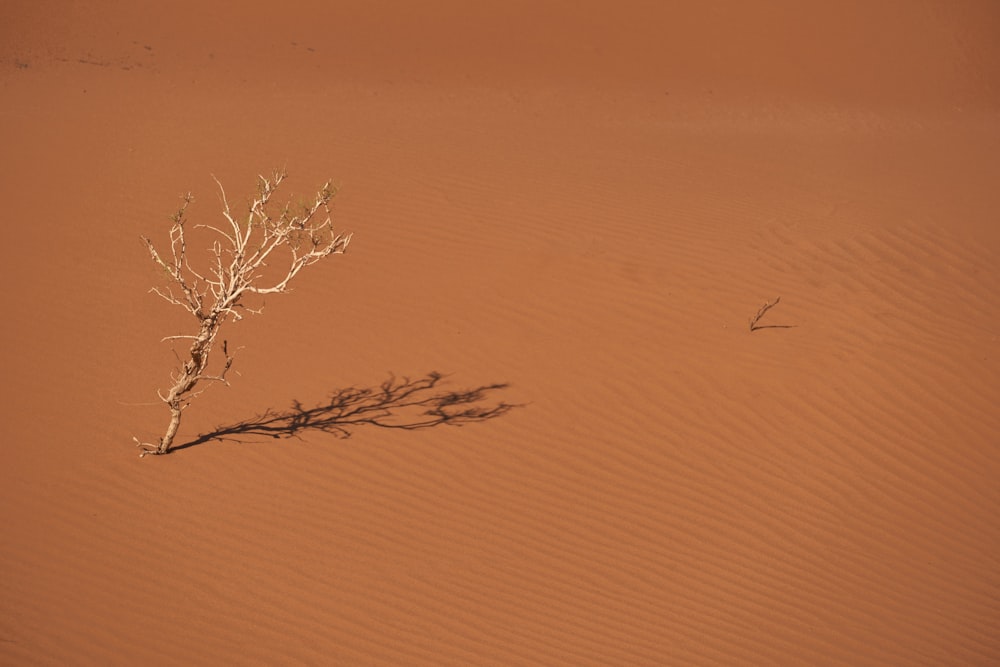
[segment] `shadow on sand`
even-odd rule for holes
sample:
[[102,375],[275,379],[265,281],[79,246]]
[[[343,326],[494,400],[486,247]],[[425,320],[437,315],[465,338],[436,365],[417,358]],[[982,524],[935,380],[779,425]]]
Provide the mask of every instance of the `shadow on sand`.
[[308,408],[295,399],[290,409],[283,411],[268,410],[258,416],[230,425],[219,427],[192,440],[174,447],[174,451],[191,447],[212,441],[233,440],[240,442],[247,436],[268,436],[275,439],[296,437],[311,431],[333,434],[342,438],[349,437],[355,427],[366,425],[392,429],[415,430],[444,425],[458,426],[500,417],[519,405],[504,402],[488,403],[487,399],[494,392],[508,388],[507,384],[494,384],[456,391],[441,390],[436,386],[445,376],[435,371],[415,380],[392,376],[378,387],[352,387],[335,391],[326,402]]

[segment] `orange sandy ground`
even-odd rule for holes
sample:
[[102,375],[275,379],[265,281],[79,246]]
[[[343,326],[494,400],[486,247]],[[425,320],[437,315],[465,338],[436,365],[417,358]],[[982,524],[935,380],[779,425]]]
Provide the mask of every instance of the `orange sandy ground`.
[[[0,429],[0,664],[9,665],[345,664],[350,665],[983,665],[1000,663],[1000,187],[1000,10],[989,0],[798,2],[488,1],[232,3],[20,0],[0,9],[0,159],[3,408]],[[146,293],[159,280],[138,237],[151,234],[162,245],[180,193],[193,189],[192,222],[219,222],[214,173],[237,201],[253,190],[255,173],[285,164],[288,192],[307,195],[329,175],[343,183],[336,224],[356,234],[348,254],[304,271],[291,294],[268,300],[265,314],[228,328],[237,355],[231,388],[213,387],[190,408],[180,442],[291,404],[317,405],[335,390],[442,371],[446,390],[509,382],[482,399],[523,405],[482,423],[408,431],[358,426],[348,440],[310,428],[289,439],[244,434],[140,461],[131,438],[155,439],[166,425],[166,409],[155,401],[175,359],[161,336],[191,331],[184,313]],[[748,332],[748,317],[780,295],[761,324],[790,326]]]

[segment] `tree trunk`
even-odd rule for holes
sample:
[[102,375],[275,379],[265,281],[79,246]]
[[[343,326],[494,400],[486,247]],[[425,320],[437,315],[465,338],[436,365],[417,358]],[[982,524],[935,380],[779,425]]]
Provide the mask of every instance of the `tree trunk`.
[[182,365],[182,376],[177,378],[167,397],[163,399],[170,409],[171,418],[166,431],[159,443],[150,453],[159,455],[168,453],[179,428],[183,409],[186,405],[188,396],[201,379],[207,379],[224,381],[224,375],[232,361],[223,342],[223,350],[227,358],[221,376],[206,378],[203,374],[208,358],[208,351],[218,332],[222,321],[213,315],[204,319],[199,334],[195,339],[189,351],[190,359]]
[[166,454],[169,450],[178,430],[181,419],[181,409],[179,405],[170,405],[171,419],[164,436],[160,439],[160,443],[156,450],[156,454]]

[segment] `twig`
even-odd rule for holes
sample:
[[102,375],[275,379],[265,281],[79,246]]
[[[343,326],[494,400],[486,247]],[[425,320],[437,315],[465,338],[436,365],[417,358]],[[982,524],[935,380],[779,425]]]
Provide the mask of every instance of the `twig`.
[[757,326],[759,321],[766,313],[769,310],[775,306],[780,302],[780,295],[772,302],[766,302],[749,321],[749,330],[752,332],[761,327]]

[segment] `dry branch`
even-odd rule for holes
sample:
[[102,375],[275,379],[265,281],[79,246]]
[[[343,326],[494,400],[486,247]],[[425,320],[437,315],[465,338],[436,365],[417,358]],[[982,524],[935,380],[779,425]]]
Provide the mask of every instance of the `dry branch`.
[[767,312],[769,310],[778,304],[780,300],[780,295],[772,302],[766,302],[749,321],[750,329],[751,332],[762,327],[758,327],[758,322]]
[[[221,183],[216,179],[220,191],[226,225],[195,225],[216,237],[209,248],[208,270],[195,270],[189,261],[186,230],[188,206],[194,201],[190,192],[183,197],[183,204],[171,219],[169,250],[161,254],[149,238],[143,238],[152,260],[164,271],[167,285],[163,288],[154,287],[151,291],[172,304],[180,306],[195,317],[199,325],[195,334],[168,336],[164,340],[192,340],[187,357],[171,375],[172,384],[167,393],[157,392],[170,411],[170,421],[163,437],[155,444],[135,441],[141,450],[140,456],[168,453],[177,431],[183,411],[202,390],[194,390],[200,382],[219,382],[227,384],[226,375],[234,361],[224,340],[221,347],[225,360],[220,371],[207,371],[211,351],[225,321],[242,319],[243,313],[258,314],[260,309],[243,304],[244,297],[287,292],[290,281],[305,267],[331,255],[345,253],[352,235],[334,233],[331,220],[330,203],[337,192],[330,181],[324,184],[310,203],[301,205],[296,214],[290,203],[273,212],[270,200],[287,174],[279,170],[269,178],[259,177],[257,194],[250,202],[245,213],[233,213]],[[284,257],[278,273],[264,271],[270,261],[276,264]]]

